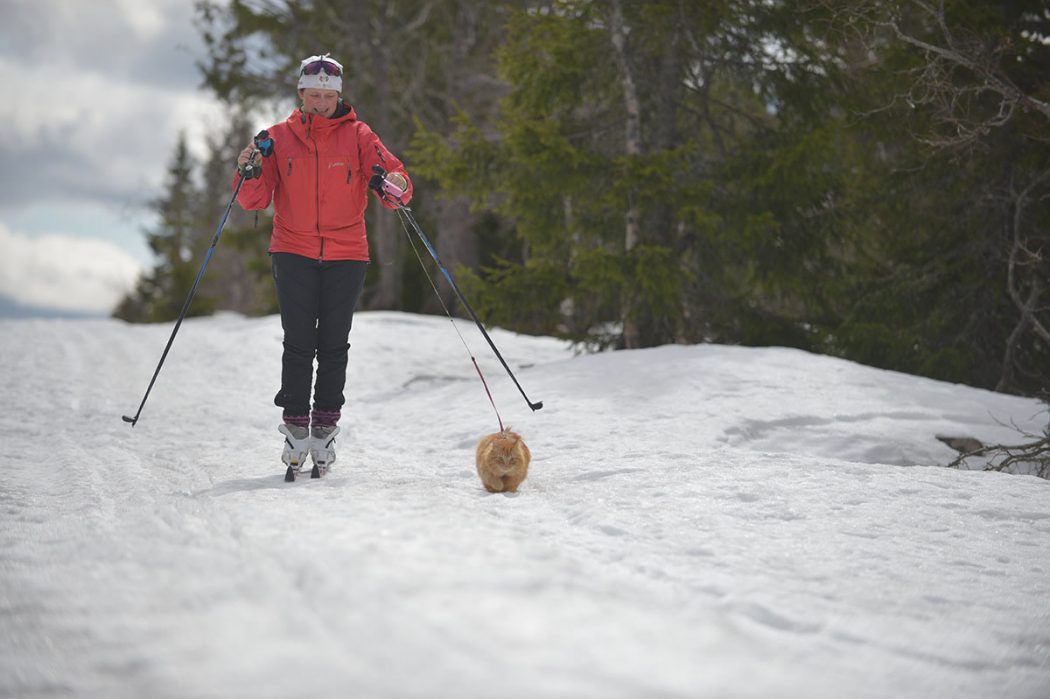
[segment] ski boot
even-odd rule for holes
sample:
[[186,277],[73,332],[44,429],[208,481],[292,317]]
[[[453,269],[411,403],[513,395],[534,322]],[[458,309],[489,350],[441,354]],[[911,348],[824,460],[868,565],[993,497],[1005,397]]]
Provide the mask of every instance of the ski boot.
[[287,467],[285,478],[285,482],[293,482],[306,460],[307,456],[310,452],[312,443],[309,427],[284,423],[277,428],[285,436],[285,440],[282,461]]
[[333,425],[316,425],[311,429],[310,454],[314,463],[310,478],[320,478],[326,475],[332,464],[337,459],[334,448],[335,438],[341,429],[337,426]]

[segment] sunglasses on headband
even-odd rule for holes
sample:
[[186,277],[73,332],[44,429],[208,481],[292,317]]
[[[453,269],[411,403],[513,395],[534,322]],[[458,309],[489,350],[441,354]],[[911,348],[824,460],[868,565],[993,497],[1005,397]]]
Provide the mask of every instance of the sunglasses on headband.
[[322,58],[308,63],[301,68],[300,74],[311,75],[317,75],[323,70],[328,76],[341,76],[342,70],[340,66],[336,63]]

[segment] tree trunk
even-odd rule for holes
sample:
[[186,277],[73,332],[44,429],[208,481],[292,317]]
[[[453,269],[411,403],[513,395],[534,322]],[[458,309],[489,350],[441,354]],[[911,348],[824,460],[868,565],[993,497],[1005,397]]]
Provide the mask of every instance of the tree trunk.
[[[438,199],[428,203],[428,209],[432,211],[437,227],[435,245],[442,262],[455,279],[456,269],[461,266],[474,270],[479,265],[478,239],[473,227],[474,218],[469,209],[469,201],[464,197],[458,197],[452,200]],[[439,275],[434,279],[443,303],[451,310],[454,303],[454,292],[443,276]],[[430,299],[424,305],[424,310],[432,312],[441,312],[441,307],[437,299]]]
[[[621,80],[626,118],[625,135],[625,150],[629,162],[642,154],[641,123],[641,109],[633,71],[628,58],[626,45],[627,37],[620,0],[611,0],[607,18],[608,30]],[[621,311],[625,346],[629,349],[643,346],[636,316],[637,310],[632,300],[633,290],[628,288],[624,294]],[[629,255],[638,243],[640,238],[639,210],[634,196],[630,193],[625,216],[624,250]]]
[[[402,308],[402,282],[403,262],[401,256],[401,238],[398,232],[394,213],[373,202],[372,239],[377,258],[378,280],[369,304],[371,309],[397,310]],[[393,19],[390,15],[391,7],[386,5],[376,11],[389,16],[376,16],[372,24],[372,34],[371,38],[376,97],[368,112],[376,114],[372,126],[382,140],[383,134],[389,134],[392,126],[392,106],[393,95],[390,85],[390,67],[395,59],[387,31]]]

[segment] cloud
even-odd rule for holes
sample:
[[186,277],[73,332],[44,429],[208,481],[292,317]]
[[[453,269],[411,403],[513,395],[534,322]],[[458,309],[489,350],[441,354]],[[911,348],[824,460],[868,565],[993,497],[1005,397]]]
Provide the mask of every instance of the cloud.
[[55,308],[72,311],[110,312],[126,292],[132,288],[142,270],[142,265],[120,247],[106,241],[55,234],[30,237],[11,230],[0,222],[0,249],[4,250],[0,274],[0,295],[6,295],[25,305]]
[[[171,93],[163,89],[117,82],[106,76],[88,74],[63,89],[64,99],[52,114],[45,116],[32,109],[18,107],[5,117],[9,135],[0,146],[0,157],[7,171],[18,174],[0,194],[0,206],[18,206],[34,201],[72,198],[105,200],[113,204],[140,205],[160,192],[179,132],[183,131],[200,156],[206,124],[221,123],[218,104],[199,92]],[[12,94],[4,94],[13,88],[0,88],[0,101],[19,105],[47,103],[53,91],[42,85],[33,85]],[[16,83],[21,68],[0,60],[0,86]],[[99,108],[100,95],[104,95],[105,108]]]
[[195,4],[184,0],[50,0],[7,0],[0,8],[0,55],[28,68],[22,84],[45,78],[75,80],[78,76],[92,73],[113,76],[123,82],[157,85],[178,89],[192,89],[200,80],[193,63],[194,54],[202,51],[202,43],[193,22]]
[[0,116],[6,127],[6,137],[0,144],[0,159],[6,171],[15,175],[0,194],[0,209],[12,210],[33,202],[84,200],[101,200],[120,206],[139,206],[159,193],[179,132],[185,132],[192,152],[203,155],[205,132],[221,122],[222,109],[218,101],[198,88],[201,78],[194,62],[204,57],[202,43],[192,22],[194,5],[184,0],[94,0],[90,3],[67,0],[21,1],[0,9]]
[[0,149],[4,178],[0,193],[0,292],[25,305],[73,311],[108,312],[133,285],[143,265],[144,252],[141,231],[155,215],[147,205],[161,195],[179,132],[185,133],[191,154],[205,156],[205,134],[222,127],[224,119],[221,103],[199,88],[201,78],[195,62],[204,58],[203,43],[193,23],[195,2],[175,0],[0,0],[0,120],[6,126]]

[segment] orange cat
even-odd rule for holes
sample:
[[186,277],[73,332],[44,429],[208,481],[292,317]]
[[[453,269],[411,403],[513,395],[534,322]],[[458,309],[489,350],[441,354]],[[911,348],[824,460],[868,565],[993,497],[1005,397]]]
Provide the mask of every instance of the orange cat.
[[507,428],[501,432],[488,435],[481,439],[476,450],[476,464],[478,473],[486,490],[490,492],[515,492],[522,481],[526,478],[531,456],[530,451],[520,435]]

